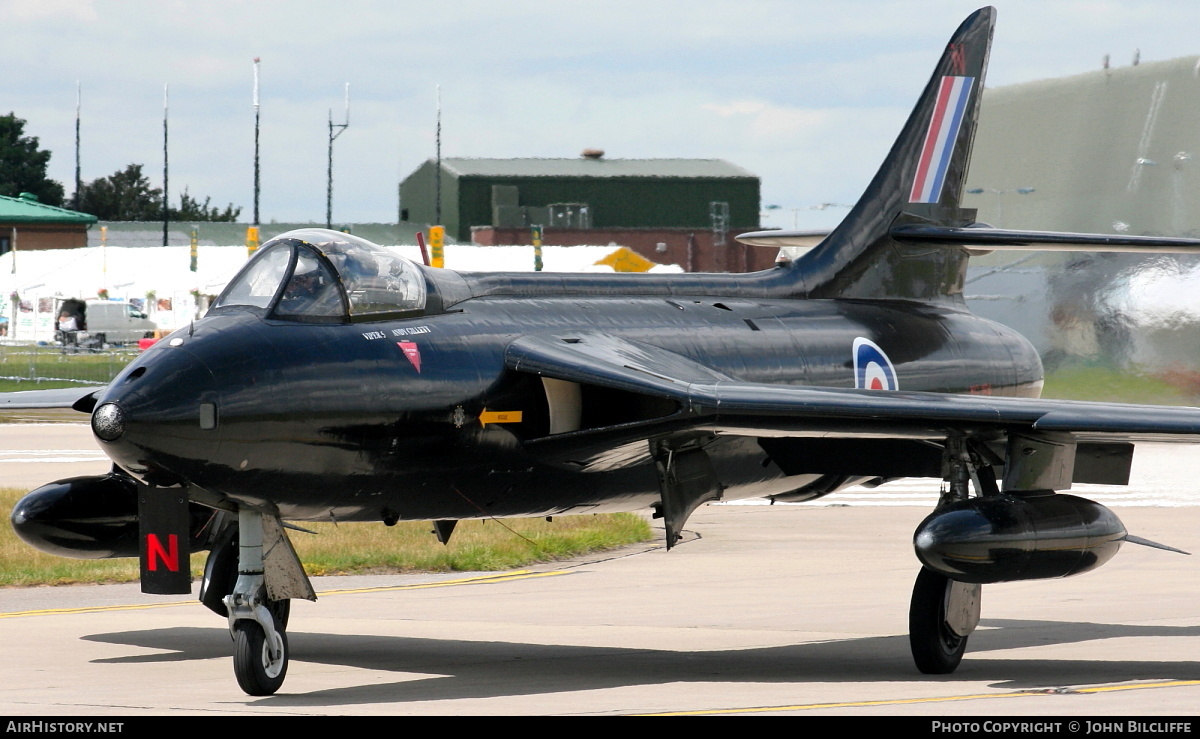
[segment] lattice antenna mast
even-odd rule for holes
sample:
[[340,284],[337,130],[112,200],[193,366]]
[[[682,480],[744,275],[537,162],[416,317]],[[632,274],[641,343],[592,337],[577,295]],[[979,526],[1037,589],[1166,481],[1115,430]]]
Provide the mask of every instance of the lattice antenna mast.
[[329,111],[328,165],[327,174],[327,194],[326,227],[332,229],[333,168],[333,142],[349,126],[349,91],[350,85],[347,81],[345,85],[345,117],[343,123],[335,124],[332,119],[332,110]]

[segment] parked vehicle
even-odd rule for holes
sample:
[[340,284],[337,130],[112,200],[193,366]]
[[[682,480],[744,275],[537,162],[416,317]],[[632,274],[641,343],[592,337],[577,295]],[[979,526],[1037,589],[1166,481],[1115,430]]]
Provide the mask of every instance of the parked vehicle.
[[113,301],[91,300],[86,303],[86,325],[90,340],[104,344],[119,344],[136,342],[140,339],[153,337],[158,326],[135,306],[125,301]]

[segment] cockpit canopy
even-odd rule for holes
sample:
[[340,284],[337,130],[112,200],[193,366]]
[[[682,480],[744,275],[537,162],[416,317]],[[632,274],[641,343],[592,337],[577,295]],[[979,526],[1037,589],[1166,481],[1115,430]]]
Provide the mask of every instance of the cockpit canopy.
[[410,260],[364,239],[340,232],[315,228],[290,231],[267,242],[238,273],[214,304],[214,309],[232,306],[247,306],[264,310],[269,317],[306,322],[359,322],[414,315],[424,311],[426,302],[426,284],[419,268]]

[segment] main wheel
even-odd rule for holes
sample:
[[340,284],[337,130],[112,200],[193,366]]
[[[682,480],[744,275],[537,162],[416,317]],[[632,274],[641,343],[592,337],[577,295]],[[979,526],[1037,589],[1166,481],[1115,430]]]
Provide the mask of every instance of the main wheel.
[[911,652],[917,667],[923,674],[948,674],[954,672],[959,665],[965,652],[968,637],[956,634],[947,623],[947,606],[953,581],[937,572],[923,567],[919,573],[914,585],[909,614],[909,635]]
[[280,688],[286,675],[289,657],[286,633],[281,628],[278,632],[282,642],[282,652],[277,660],[271,660],[266,636],[259,622],[248,619],[239,619],[235,626],[235,641],[234,664],[235,675],[240,687],[248,694],[254,696],[272,695]]

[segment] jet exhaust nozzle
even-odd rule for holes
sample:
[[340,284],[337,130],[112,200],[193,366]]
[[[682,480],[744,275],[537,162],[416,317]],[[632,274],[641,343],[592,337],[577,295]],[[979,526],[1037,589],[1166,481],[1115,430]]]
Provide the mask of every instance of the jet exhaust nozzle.
[[954,580],[971,583],[987,583],[1065,577],[1096,569],[1115,555],[1127,535],[1123,524],[1111,510],[1097,502],[1074,496],[1046,491],[1021,496],[1004,494],[959,501],[938,509],[922,522],[914,535],[916,554],[925,566]]

